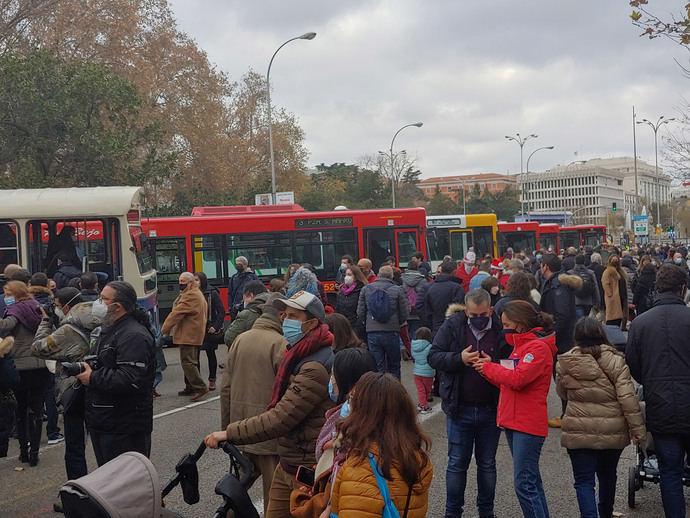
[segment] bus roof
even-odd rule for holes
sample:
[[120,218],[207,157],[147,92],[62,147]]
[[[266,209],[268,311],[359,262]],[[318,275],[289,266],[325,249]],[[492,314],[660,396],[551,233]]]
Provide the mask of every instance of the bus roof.
[[131,210],[139,208],[140,187],[124,186],[110,186],[108,187],[27,189],[7,190],[0,190],[0,218],[17,219],[65,218],[84,217],[121,216]]

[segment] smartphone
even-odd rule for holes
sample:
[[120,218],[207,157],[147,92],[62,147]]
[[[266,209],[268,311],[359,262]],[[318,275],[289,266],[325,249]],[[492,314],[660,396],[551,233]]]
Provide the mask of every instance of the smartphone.
[[313,487],[315,480],[315,471],[312,469],[305,466],[299,466],[296,473],[295,477],[298,482],[305,486]]

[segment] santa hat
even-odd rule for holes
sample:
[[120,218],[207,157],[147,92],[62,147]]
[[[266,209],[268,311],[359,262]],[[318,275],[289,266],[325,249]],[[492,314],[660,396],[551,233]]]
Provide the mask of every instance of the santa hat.
[[471,250],[467,252],[465,257],[463,261],[464,263],[474,265],[476,261],[476,254],[472,251]]
[[497,259],[493,259],[491,265],[491,269],[498,270],[503,270],[503,263],[500,259],[496,258]]

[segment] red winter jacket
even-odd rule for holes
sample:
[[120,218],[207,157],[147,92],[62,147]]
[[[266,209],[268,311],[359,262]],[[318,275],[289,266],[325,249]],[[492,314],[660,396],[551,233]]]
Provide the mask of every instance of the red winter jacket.
[[458,267],[456,271],[456,275],[462,282],[462,286],[465,292],[466,293],[470,291],[469,287],[470,281],[478,272],[477,266],[473,267],[469,274],[466,272],[464,263],[461,263],[459,267]]
[[487,380],[500,388],[500,393],[497,414],[497,424],[502,427],[534,435],[546,437],[548,433],[547,395],[550,387],[554,357],[557,352],[554,333],[541,337],[542,328],[536,328],[526,333],[506,335],[506,341],[515,348],[508,359],[519,359],[514,371],[495,363],[484,364],[483,373]]

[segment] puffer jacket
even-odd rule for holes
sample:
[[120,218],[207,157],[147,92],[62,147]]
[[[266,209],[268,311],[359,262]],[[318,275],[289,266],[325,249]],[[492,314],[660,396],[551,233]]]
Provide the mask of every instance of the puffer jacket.
[[414,362],[413,374],[418,376],[431,377],[435,377],[435,370],[428,364],[428,356],[431,348],[431,344],[429,341],[421,339],[417,339],[411,341],[411,352]]
[[[389,279],[379,278],[372,283],[364,287],[361,292],[358,303],[357,314],[359,319],[365,322],[367,332],[392,331],[399,332],[400,326],[404,324],[409,315],[409,306],[406,294],[402,288]],[[384,290],[388,295],[390,303],[390,317],[387,322],[380,322],[374,319],[368,309],[368,301],[376,290]]]
[[328,386],[333,359],[332,347],[323,347],[315,353],[301,361],[293,371],[286,392],[273,408],[253,417],[229,424],[226,429],[228,440],[236,444],[251,444],[277,438],[277,452],[282,462],[295,468],[300,465],[311,466],[316,465],[315,452],[316,440],[325,421],[325,412],[334,405],[329,396]]
[[559,353],[567,352],[573,345],[573,333],[576,320],[575,297],[575,292],[582,288],[583,280],[577,275],[562,273],[556,273],[543,283],[540,304],[541,310],[552,315],[554,319],[554,326],[556,345]]
[[573,269],[568,271],[569,274],[579,275],[581,278],[586,277],[588,278],[593,287],[593,291],[588,295],[581,297],[576,294],[576,305],[599,307],[601,294],[599,292],[598,283],[594,272],[583,265],[579,264],[576,264]]
[[225,331],[224,338],[224,342],[229,348],[239,335],[252,328],[255,322],[262,313],[262,307],[268,299],[269,293],[262,293],[255,296],[249,303],[246,308],[239,312]]
[[190,284],[180,294],[174,302],[172,310],[165,320],[161,329],[162,335],[167,336],[172,335],[174,345],[201,346],[205,336],[208,311],[207,304],[203,294],[197,286]]
[[423,299],[426,292],[425,286],[429,283],[428,282],[423,274],[416,270],[406,270],[401,276],[402,287],[406,294],[407,294],[408,289],[414,289],[416,296],[416,302],[415,306],[410,306],[408,320],[421,320],[423,315],[419,315],[419,309],[423,308]]
[[[283,335],[280,322],[275,316],[264,314],[258,318],[251,329],[241,334],[229,347],[227,365],[223,372],[221,386],[221,425],[224,430],[230,423],[240,421],[263,413],[271,401],[273,382],[287,346],[287,342]],[[268,441],[245,445],[242,450],[259,455],[277,455],[277,441],[273,439]]]
[[607,266],[605,271],[603,272],[601,281],[604,294],[604,299],[606,311],[606,321],[617,320],[623,318],[623,311],[621,298],[619,288],[619,282],[620,276],[615,267]]
[[579,347],[575,347],[568,352],[558,356],[556,386],[559,396],[568,402],[562,424],[561,445],[569,449],[624,449],[629,443],[632,437],[641,442],[646,436],[645,425],[630,373],[622,353],[609,345],[601,344],[601,356],[597,360],[590,354],[583,353]]
[[498,426],[530,434],[544,437],[548,435],[547,395],[550,387],[554,357],[557,351],[555,334],[543,335],[542,328],[536,328],[526,333],[506,335],[507,343],[515,348],[508,358],[518,361],[513,370],[490,362],[484,365],[483,374],[489,382],[500,388],[500,392],[497,415]]
[[15,305],[25,305],[26,311],[35,312],[36,328],[30,328],[26,326],[15,316],[7,315],[8,308],[6,311],[6,316],[0,320],[0,335],[4,336],[10,333],[14,338],[14,345],[11,353],[18,371],[38,369],[46,368],[45,361],[32,356],[31,351],[31,347],[36,330],[41,321],[39,303],[32,298],[15,302]]
[[67,376],[61,366],[61,362],[74,362],[79,361],[90,352],[90,334],[94,329],[102,324],[102,319],[92,314],[92,301],[78,304],[71,308],[69,312],[61,322],[59,328],[55,329],[50,318],[44,318],[38,328],[31,347],[31,352],[34,356],[46,360],[57,360],[56,375],[56,401],[62,402],[62,395],[76,382],[76,377]]
[[[339,471],[332,488],[331,505],[331,517],[340,518],[361,518],[380,517],[382,513],[384,504],[377,481],[368,459],[349,457]],[[430,459],[422,470],[418,481],[413,485],[407,514],[407,518],[423,518],[427,516],[428,502],[428,494],[433,476],[433,469]],[[392,480],[386,480],[392,501],[402,518],[404,513],[409,487],[394,464],[391,469]],[[377,448],[372,447],[372,452],[376,458]]]
[[445,314],[447,309],[452,303],[464,303],[465,293],[457,278],[448,274],[438,274],[426,291],[424,303],[425,321],[431,323],[432,333],[434,336],[445,320]]

